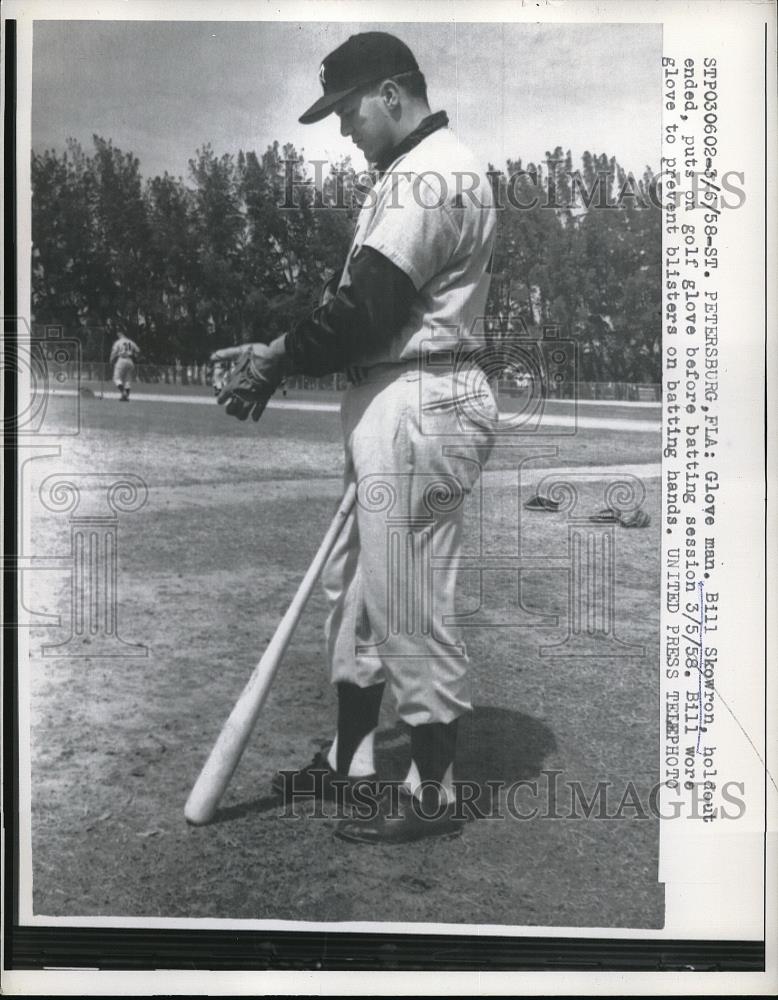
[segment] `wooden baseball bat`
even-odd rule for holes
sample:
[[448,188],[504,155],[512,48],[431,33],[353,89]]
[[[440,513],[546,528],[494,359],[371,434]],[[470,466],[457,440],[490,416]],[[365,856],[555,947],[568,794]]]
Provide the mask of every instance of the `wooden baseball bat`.
[[311,564],[271,640],[238,699],[192,789],[185,806],[185,818],[192,825],[204,825],[212,819],[221,798],[238,764],[298,622],[315,585],[355,502],[356,488],[354,484],[350,484]]

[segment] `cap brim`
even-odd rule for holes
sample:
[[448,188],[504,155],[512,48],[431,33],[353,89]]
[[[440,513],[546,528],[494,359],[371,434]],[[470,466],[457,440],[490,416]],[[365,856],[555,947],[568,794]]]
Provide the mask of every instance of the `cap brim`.
[[333,112],[335,105],[344,98],[359,88],[359,85],[338,92],[334,92],[324,95],[309,108],[298,119],[301,124],[313,124],[323,119]]

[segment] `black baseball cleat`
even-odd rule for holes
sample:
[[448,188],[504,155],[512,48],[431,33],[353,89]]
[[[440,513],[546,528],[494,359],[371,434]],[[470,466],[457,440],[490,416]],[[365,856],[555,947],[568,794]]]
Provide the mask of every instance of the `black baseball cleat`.
[[394,795],[388,792],[381,801],[375,815],[367,818],[353,818],[340,820],[333,835],[347,842],[370,844],[405,844],[429,838],[451,839],[460,835],[465,821],[456,815],[456,807],[453,803],[432,808],[424,805],[401,786]]
[[352,793],[357,786],[376,782],[377,774],[355,777],[342,775],[330,766],[325,752],[318,751],[310,764],[298,770],[280,771],[275,774],[271,782],[272,791],[286,804],[317,800],[350,804]]

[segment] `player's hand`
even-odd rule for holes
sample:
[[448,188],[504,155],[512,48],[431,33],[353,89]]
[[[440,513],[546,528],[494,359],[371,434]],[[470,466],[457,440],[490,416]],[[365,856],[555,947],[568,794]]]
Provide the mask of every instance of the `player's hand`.
[[342,269],[332,274],[328,280],[323,283],[320,289],[318,301],[318,307],[326,306],[336,295],[343,271]]
[[224,405],[227,413],[242,421],[248,420],[249,414],[255,422],[259,420],[267,404],[283,378],[283,366],[277,351],[262,343],[257,343],[235,348],[228,348],[213,353],[211,361],[234,361],[233,366],[217,398],[217,404]]

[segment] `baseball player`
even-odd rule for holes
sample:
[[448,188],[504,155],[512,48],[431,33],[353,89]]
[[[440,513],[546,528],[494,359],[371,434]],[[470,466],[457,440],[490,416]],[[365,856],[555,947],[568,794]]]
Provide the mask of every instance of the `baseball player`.
[[[458,719],[471,708],[465,649],[453,624],[454,590],[462,533],[462,502],[479,477],[479,464],[466,455],[488,456],[498,413],[487,378],[472,358],[480,347],[472,331],[485,312],[495,221],[490,185],[476,161],[451,133],[445,112],[430,113],[424,78],[410,49],[392,34],[370,32],[354,35],[324,59],[318,76],[324,93],[299,119],[307,125],[335,113],[343,136],[350,137],[377,172],[377,181],[360,212],[355,235],[334,293],[294,330],[268,345],[248,345],[218,398],[230,415],[257,420],[285,373],[321,375],[345,370],[349,383],[341,405],[346,481],[358,484],[358,500],[325,569],[323,580],[330,611],[325,628],[330,673],[338,695],[337,729],[332,746],[299,771],[278,773],[272,784],[277,792],[310,790],[325,799],[375,778],[374,739],[382,697],[387,687],[411,733],[409,767],[401,796],[387,796],[372,813],[339,819],[335,835],[353,843],[398,843],[459,834],[462,826],[455,810],[453,776]],[[400,524],[397,545],[386,533]]]
[[140,354],[137,344],[123,333],[118,332],[110,354],[110,362],[113,366],[113,380],[119,391],[119,401],[129,401],[131,385],[135,371],[135,362]]

